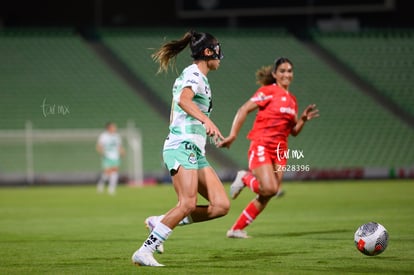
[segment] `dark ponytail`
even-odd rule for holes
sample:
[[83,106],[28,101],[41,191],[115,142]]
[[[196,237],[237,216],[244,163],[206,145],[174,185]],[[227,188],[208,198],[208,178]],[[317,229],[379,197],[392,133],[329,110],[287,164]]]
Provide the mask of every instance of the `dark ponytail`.
[[[211,34],[202,32],[198,32],[191,30],[186,32],[182,38],[178,40],[173,40],[162,45],[152,56],[153,60],[159,64],[158,74],[159,73],[168,71],[168,69],[171,63],[172,59],[175,65],[175,60],[177,55],[187,47],[190,44],[191,56],[194,60],[220,59],[223,57],[220,50],[218,41]],[[211,49],[215,53],[211,56],[205,56],[203,51],[207,48]],[[216,53],[216,49],[218,49],[218,54]]]

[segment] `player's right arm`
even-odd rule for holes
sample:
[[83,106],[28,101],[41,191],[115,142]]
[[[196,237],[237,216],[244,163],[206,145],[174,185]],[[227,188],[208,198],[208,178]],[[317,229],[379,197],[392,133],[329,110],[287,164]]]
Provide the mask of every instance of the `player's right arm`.
[[235,141],[245,121],[248,114],[253,111],[259,107],[256,102],[253,101],[249,99],[249,100],[242,105],[238,110],[233,120],[232,126],[231,129],[230,134],[221,141],[217,146],[218,147],[223,147],[230,148],[231,144]]
[[103,136],[101,135],[98,139],[97,143],[96,144],[96,151],[101,155],[105,154],[104,153],[103,140]]
[[319,110],[317,109],[315,104],[310,104],[312,105],[308,105],[307,107],[303,112],[299,119],[296,119],[296,121],[295,126],[291,129],[291,133],[293,136],[297,136],[301,131],[306,122],[314,118],[319,117]]
[[211,121],[209,117],[204,114],[192,100],[194,96],[194,93],[190,87],[186,87],[182,90],[178,104],[187,114],[193,117],[203,123],[206,130],[207,135],[220,139],[224,138],[223,137],[217,126]]

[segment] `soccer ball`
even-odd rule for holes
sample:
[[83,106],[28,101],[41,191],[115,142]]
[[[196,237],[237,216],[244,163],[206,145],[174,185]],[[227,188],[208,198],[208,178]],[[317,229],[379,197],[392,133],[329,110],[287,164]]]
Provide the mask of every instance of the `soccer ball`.
[[369,256],[373,256],[377,255],[381,253],[387,248],[389,235],[387,231],[384,226],[376,222],[370,222],[360,226],[355,233],[354,238],[354,242],[358,250],[362,253]]

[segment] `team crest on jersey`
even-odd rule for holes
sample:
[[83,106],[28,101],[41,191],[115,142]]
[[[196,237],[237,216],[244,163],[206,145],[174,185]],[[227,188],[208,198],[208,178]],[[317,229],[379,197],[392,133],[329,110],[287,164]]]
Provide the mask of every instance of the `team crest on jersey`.
[[263,92],[260,92],[255,96],[250,99],[254,102],[259,102],[267,100],[272,98],[272,95],[270,95],[266,96]]
[[195,155],[193,154],[195,153],[190,153],[189,157],[188,158],[189,163],[194,164],[198,163],[197,162],[197,159]]

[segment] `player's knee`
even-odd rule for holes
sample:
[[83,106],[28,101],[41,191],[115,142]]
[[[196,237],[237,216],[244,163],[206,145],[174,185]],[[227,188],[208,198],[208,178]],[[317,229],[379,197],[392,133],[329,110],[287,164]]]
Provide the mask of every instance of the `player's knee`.
[[261,189],[260,191],[260,195],[264,197],[272,197],[276,195],[278,191],[278,186],[266,186],[266,187]]
[[185,216],[187,216],[191,213],[196,209],[196,200],[189,200],[187,201],[181,202],[180,205],[183,211]]
[[229,212],[230,208],[230,201],[228,200],[223,200],[225,201],[221,201],[218,205],[215,206],[217,216],[223,216],[227,214]]

